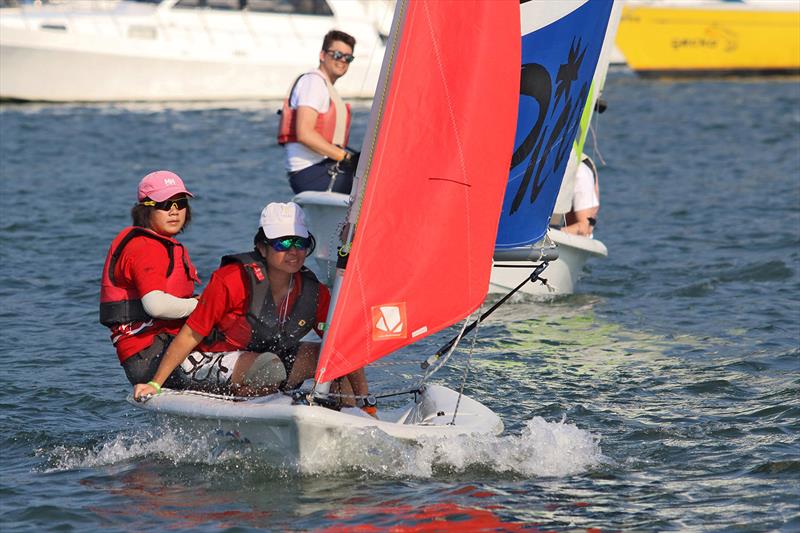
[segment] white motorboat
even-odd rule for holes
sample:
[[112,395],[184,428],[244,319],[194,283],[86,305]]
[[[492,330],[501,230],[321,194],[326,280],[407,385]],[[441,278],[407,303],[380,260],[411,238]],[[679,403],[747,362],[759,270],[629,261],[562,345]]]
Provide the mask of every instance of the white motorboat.
[[[247,399],[187,392],[164,392],[136,405],[150,411],[190,421],[192,427],[229,434],[239,442],[277,452],[302,464],[331,449],[327,444],[344,434],[367,434],[419,442],[462,435],[494,435],[503,430],[502,421],[492,410],[458,392],[430,382],[433,374],[447,362],[459,340],[479,322],[463,326],[461,333],[414,368],[415,375],[402,370],[393,381],[373,379],[381,364],[407,363],[409,354],[397,351],[469,318],[484,302],[492,267],[492,258],[514,144],[520,79],[520,47],[536,51],[549,50],[560,59],[571,57],[576,40],[586,43],[581,53],[589,65],[580,78],[588,83],[599,55],[601,37],[612,8],[606,0],[572,0],[549,4],[488,0],[473,1],[469,10],[452,10],[447,3],[431,0],[399,0],[371,116],[351,197],[324,192],[300,194],[311,225],[328,257],[343,256],[336,269],[332,302],[311,390]],[[371,395],[379,400],[377,419],[351,407],[337,411],[325,406],[331,399],[329,383],[367,365]],[[328,237],[321,237],[322,218],[311,213],[314,203],[333,217],[325,223]],[[546,225],[551,213],[539,212],[537,223]],[[474,102],[493,102],[494,115]],[[346,243],[339,254],[335,252],[339,239]],[[471,42],[469,54],[464,54],[463,42]],[[583,108],[586,96],[572,105]],[[559,72],[557,62],[550,64],[552,73]],[[575,129],[581,113],[574,113]],[[370,396],[351,399],[370,401]],[[345,211],[347,224],[340,222]]]
[[348,73],[337,82],[337,90],[344,98],[373,97],[385,48],[385,20],[392,20],[386,2],[366,3],[354,0],[163,0],[159,3],[127,0],[76,0],[0,9],[0,99],[47,101],[150,101],[264,99],[283,98],[298,74],[316,67],[323,36],[333,28],[343,29],[356,38],[355,57]]

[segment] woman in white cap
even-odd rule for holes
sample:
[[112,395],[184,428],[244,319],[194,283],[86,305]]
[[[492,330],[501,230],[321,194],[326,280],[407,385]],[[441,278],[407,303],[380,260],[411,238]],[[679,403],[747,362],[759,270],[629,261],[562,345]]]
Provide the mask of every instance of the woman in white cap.
[[163,352],[196,306],[197,300],[192,296],[198,276],[185,247],[175,238],[191,220],[190,194],[179,175],[162,169],[147,175],[140,181],[138,188],[138,201],[131,210],[132,225],[122,230],[113,241],[109,249],[102,274],[100,301],[100,322],[110,328],[112,342],[129,381],[133,384],[149,380],[154,375]]
[[[329,291],[304,264],[307,254],[313,251],[314,241],[306,226],[302,209],[296,203],[269,203],[261,213],[260,226],[254,238],[254,251],[223,257],[220,268],[213,274],[196,308],[167,350],[157,372],[150,382],[135,385],[134,398],[158,393],[178,366],[190,379],[189,388],[227,392],[239,395],[258,394],[296,387],[314,374],[319,343],[301,341],[313,328],[321,337],[331,296]],[[350,379],[359,395],[367,395],[363,370]]]

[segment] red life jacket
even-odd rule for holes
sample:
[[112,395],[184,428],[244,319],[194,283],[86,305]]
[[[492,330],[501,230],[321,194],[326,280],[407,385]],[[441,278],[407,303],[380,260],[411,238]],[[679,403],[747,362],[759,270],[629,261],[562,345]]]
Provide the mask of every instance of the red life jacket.
[[[277,137],[278,144],[283,145],[290,142],[297,142],[296,123],[296,109],[291,108],[290,103],[291,96],[296,85],[302,76],[309,74],[317,75],[324,78],[322,74],[317,71],[312,71],[302,75],[296,79],[288,95],[285,99],[280,113],[281,117]],[[330,98],[328,112],[318,114],[314,129],[321,134],[326,141],[333,143],[333,139],[336,128],[336,112],[334,100]],[[350,104],[345,104],[347,118],[344,141],[341,145],[342,147],[347,146],[349,139],[349,135],[351,120],[351,111]],[[330,92],[333,87],[325,80]]]
[[121,339],[136,335],[145,335],[152,336],[164,330],[175,330],[182,325],[183,319],[175,320],[153,318],[145,312],[141,299],[143,295],[139,294],[135,286],[127,285],[116,279],[116,267],[126,245],[135,238],[140,237],[152,239],[162,244],[166,249],[169,260],[167,267],[167,281],[165,292],[179,298],[191,297],[198,279],[195,267],[193,266],[183,245],[174,239],[160,235],[148,229],[140,227],[128,227],[120,232],[110,246],[103,270],[100,295],[100,322],[111,329],[113,342],[118,349],[118,355],[122,361],[134,353],[121,353],[118,344]]
[[320,291],[320,283],[312,271],[304,267],[299,272],[302,280],[299,293],[290,313],[281,322],[279,310],[275,306],[266,272],[267,268],[263,258],[256,251],[222,257],[221,266],[233,263],[241,265],[246,283],[245,288],[247,296],[244,315],[237,313],[226,313],[208,337],[203,340],[203,350],[212,352],[229,350],[233,347],[250,351],[261,352],[269,351],[283,357],[294,355],[298,349],[300,341],[317,323],[316,314]]

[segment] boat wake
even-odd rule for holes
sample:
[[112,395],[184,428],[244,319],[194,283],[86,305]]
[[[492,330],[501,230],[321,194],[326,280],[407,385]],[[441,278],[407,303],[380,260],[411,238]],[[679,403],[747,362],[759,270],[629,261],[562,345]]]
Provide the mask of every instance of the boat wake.
[[311,475],[344,476],[365,474],[387,478],[420,478],[445,477],[467,471],[475,471],[523,477],[559,477],[580,473],[609,461],[601,452],[598,436],[564,421],[554,422],[535,417],[527,422],[518,435],[475,435],[441,439],[431,438],[413,442],[396,439],[375,428],[331,439],[323,451],[301,463],[290,463],[268,451],[255,446],[236,432],[217,431],[200,435],[190,426],[174,421],[167,425],[115,436],[109,440],[92,446],[58,446],[46,451],[40,450],[39,455],[46,458],[45,473],[112,466],[144,460],[163,461],[177,465],[195,464],[200,465],[238,464],[241,469],[251,472],[261,469],[278,469],[286,475]]

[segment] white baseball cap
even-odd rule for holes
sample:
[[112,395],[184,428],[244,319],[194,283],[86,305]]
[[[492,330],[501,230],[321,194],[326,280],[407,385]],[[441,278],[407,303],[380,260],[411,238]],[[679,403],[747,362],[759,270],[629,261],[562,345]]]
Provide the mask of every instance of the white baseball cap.
[[260,226],[263,230],[265,235],[268,239],[274,239],[286,236],[297,236],[307,238],[309,234],[302,208],[294,202],[282,203],[273,202],[267,205],[262,211],[260,218]]

